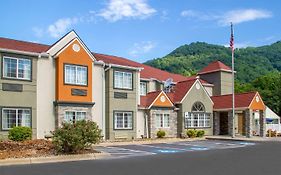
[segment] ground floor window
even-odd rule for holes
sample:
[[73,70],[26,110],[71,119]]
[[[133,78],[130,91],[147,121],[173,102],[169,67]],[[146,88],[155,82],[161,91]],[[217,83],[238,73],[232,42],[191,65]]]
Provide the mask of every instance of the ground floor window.
[[210,127],[210,118],[211,114],[209,113],[203,113],[197,112],[199,113],[191,112],[186,112],[185,115],[185,128],[199,128]]
[[170,118],[169,114],[156,114],[156,127],[159,128],[168,128],[170,126],[169,119]]
[[133,113],[131,112],[114,112],[114,129],[133,129]]
[[31,127],[31,111],[30,109],[26,109],[8,108],[3,108],[2,111],[2,129],[5,130],[11,129],[13,127],[18,126],[22,126]]
[[86,112],[84,111],[66,111],[65,114],[64,118],[64,122],[73,122],[81,120],[85,120],[86,118]]

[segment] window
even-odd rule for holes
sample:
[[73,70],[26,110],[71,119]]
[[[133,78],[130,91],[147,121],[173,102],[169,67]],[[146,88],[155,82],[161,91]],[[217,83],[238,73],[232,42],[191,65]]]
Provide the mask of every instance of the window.
[[156,127],[159,128],[168,128],[169,126],[169,114],[156,114]]
[[83,85],[87,85],[87,67],[85,66],[69,65],[65,65],[65,82],[66,84]]
[[27,80],[31,80],[31,60],[29,59],[16,58],[8,57],[4,57],[3,60],[3,77],[5,78],[9,78]]
[[147,92],[147,86],[146,82],[140,82],[140,94],[141,96],[145,96]]
[[127,89],[132,89],[132,73],[130,72],[125,72],[115,71],[114,74],[114,88]]
[[211,114],[209,113],[207,113],[206,114],[204,105],[200,102],[195,102],[193,105],[191,111],[193,112],[186,112],[185,115],[185,128],[199,128],[210,127],[210,118]]
[[132,112],[115,112],[114,115],[114,129],[131,129],[133,128],[132,117]]
[[66,111],[65,114],[64,118],[64,122],[73,122],[81,120],[85,120],[86,118],[86,112],[82,111]]
[[186,112],[185,115],[185,128],[201,128],[210,127],[210,118],[211,114],[209,113],[198,113],[190,112]]
[[31,127],[31,113],[30,109],[25,109],[7,108],[3,108],[2,111],[2,129],[5,130],[11,129],[13,127],[18,126],[22,126]]

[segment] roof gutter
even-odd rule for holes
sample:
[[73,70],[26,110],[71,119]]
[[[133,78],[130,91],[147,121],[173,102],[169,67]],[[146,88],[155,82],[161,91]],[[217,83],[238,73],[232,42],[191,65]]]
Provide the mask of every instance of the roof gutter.
[[2,52],[5,52],[17,54],[21,54],[30,56],[34,56],[40,58],[49,58],[49,54],[45,52],[40,53],[32,52],[25,51],[21,51],[10,49],[0,48],[1,53]]
[[144,69],[145,68],[140,67],[136,67],[126,66],[115,64],[107,64],[108,66],[113,67],[122,68],[134,70],[140,71]]

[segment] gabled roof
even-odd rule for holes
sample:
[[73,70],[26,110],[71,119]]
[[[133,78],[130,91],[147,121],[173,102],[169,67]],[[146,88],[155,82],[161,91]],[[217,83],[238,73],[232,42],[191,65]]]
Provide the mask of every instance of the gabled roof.
[[157,96],[158,98],[159,94],[163,91],[153,91],[155,92],[150,92],[145,95],[147,96],[141,96],[140,99],[140,105],[141,107],[145,107],[145,108],[149,107],[156,98]]
[[[253,100],[257,93],[258,92],[249,92],[245,93],[235,94],[235,108],[249,108]],[[232,109],[232,94],[228,94],[226,95],[216,96],[212,96],[211,99],[213,100],[214,104],[214,109],[218,110],[223,109]]]
[[165,71],[159,69],[143,64],[124,58],[110,55],[101,54],[97,53],[93,53],[95,57],[97,60],[101,60],[106,63],[109,64],[114,64],[126,66],[143,68],[143,69],[140,73],[140,77],[144,79],[149,79],[153,78],[158,80],[161,81],[165,81],[170,78],[174,79],[173,80],[173,82],[177,82],[186,80],[189,78],[182,75],[176,74],[175,74]]
[[[172,107],[174,106],[172,102],[169,97],[168,97],[164,91],[153,91],[155,92],[150,92],[145,96],[141,96],[140,99],[140,104],[139,106],[144,108],[148,108],[148,109],[152,107],[152,106],[165,107]],[[161,97],[164,96],[165,101],[161,101]]]
[[189,80],[183,81],[177,83],[174,87],[172,92],[168,93],[167,94],[169,98],[170,98],[173,103],[180,103],[187,93],[191,88],[197,79],[193,79]]
[[200,71],[199,72],[198,74],[202,74],[214,72],[221,71],[232,72],[232,69],[231,68],[227,66],[223,63],[219,61],[215,61],[211,63],[205,67]]
[[38,53],[46,52],[49,48],[51,46],[47,45],[41,44],[31,42],[23,41],[22,41],[11,39],[0,37],[0,48],[12,50],[27,52],[31,52]]

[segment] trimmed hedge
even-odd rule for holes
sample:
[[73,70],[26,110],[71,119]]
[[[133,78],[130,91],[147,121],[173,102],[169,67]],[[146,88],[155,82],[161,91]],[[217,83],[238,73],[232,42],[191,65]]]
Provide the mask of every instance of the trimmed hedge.
[[31,140],[32,136],[32,129],[29,127],[20,126],[18,127],[13,127],[10,131],[9,129],[8,138],[11,140],[16,141],[20,141]]
[[186,131],[186,134],[189,138],[202,137],[205,135],[205,131],[203,130],[189,129]]
[[160,138],[164,138],[166,134],[166,132],[162,130],[159,130],[157,133],[157,137]]

